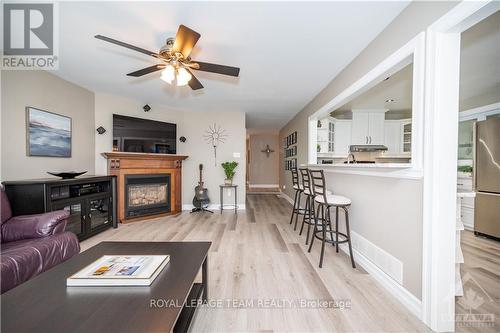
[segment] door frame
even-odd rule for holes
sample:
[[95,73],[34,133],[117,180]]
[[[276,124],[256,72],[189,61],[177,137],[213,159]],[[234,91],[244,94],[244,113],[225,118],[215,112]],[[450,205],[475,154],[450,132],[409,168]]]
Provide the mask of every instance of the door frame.
[[428,28],[426,32],[425,110],[424,173],[423,228],[423,269],[422,292],[422,320],[433,330],[439,332],[455,331],[455,264],[456,232],[456,185],[457,149],[450,149],[458,146],[459,98],[460,47],[461,33],[498,10],[500,3],[493,1],[471,2],[465,1],[460,3]]

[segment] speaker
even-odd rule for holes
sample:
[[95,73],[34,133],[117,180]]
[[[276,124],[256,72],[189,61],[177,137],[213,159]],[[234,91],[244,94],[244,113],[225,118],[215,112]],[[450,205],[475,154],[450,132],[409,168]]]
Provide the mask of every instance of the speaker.
[[97,134],[100,134],[101,135],[105,133],[106,131],[106,129],[104,127],[100,126],[95,130],[99,133]]

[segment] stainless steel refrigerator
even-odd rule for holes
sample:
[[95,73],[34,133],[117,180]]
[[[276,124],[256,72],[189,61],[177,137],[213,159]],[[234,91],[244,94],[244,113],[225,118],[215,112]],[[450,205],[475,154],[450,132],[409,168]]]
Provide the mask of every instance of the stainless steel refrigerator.
[[476,122],[476,128],[475,169],[474,167],[476,193],[474,213],[474,226],[475,232],[494,237],[500,239],[500,117],[493,117],[486,120]]

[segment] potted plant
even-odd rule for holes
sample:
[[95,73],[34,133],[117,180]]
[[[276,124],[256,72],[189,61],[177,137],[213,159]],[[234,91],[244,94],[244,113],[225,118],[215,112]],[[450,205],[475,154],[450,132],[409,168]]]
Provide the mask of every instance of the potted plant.
[[317,152],[321,152],[321,148],[320,144],[317,144]]
[[221,164],[224,170],[226,178],[224,182],[225,182],[226,185],[232,185],[232,181],[234,177],[235,173],[235,170],[238,165],[238,163],[234,161],[230,162],[225,162]]

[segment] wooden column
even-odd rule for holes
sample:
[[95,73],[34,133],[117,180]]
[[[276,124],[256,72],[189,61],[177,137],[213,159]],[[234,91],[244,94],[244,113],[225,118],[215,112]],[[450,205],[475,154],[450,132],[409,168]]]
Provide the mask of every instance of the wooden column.
[[[117,176],[118,218],[120,222],[125,223],[161,216],[177,214],[182,211],[182,161],[188,157],[183,155],[163,154],[138,153],[120,152],[108,152],[102,154],[108,161],[107,166],[108,174]],[[170,188],[171,194],[171,212],[138,217],[127,218],[125,214],[125,176],[134,174],[170,174],[171,180]]]

